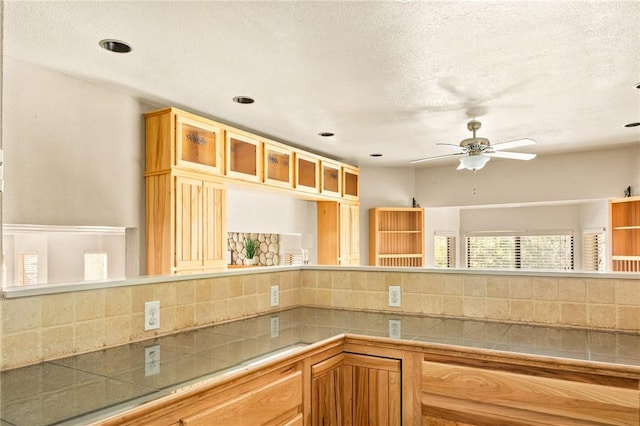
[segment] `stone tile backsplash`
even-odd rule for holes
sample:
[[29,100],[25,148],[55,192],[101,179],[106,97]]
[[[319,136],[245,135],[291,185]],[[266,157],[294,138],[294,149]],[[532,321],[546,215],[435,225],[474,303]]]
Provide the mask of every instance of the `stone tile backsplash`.
[[[429,316],[462,317],[501,321],[616,330],[640,333],[640,281],[608,278],[542,277],[422,272],[405,272],[323,268],[221,276],[202,279],[175,281],[0,300],[0,314],[2,318],[1,353],[1,368],[7,369],[172,333],[272,311],[269,301],[270,286],[276,284],[280,285],[280,309],[303,305],[384,312],[401,312]],[[143,313],[144,301],[159,300],[161,308],[161,329],[143,332]],[[388,289],[389,285],[400,285],[402,294],[402,308],[388,308]]]

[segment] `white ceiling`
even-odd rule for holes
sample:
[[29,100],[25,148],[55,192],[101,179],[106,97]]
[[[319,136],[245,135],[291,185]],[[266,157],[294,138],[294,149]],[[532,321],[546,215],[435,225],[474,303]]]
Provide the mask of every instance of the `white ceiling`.
[[[640,1],[444,1],[326,2],[100,1],[60,2],[4,1],[4,55],[49,68],[127,93],[159,106],[177,106],[288,143],[358,165],[407,166],[410,159],[453,153],[456,149],[435,143],[455,143],[470,135],[465,123],[475,117],[484,124],[478,134],[496,143],[523,137],[534,138],[539,144],[517,151],[545,154],[640,143],[640,127],[624,128],[624,124],[640,121],[640,90],[633,88],[640,80]],[[130,54],[115,54],[99,48],[98,41],[109,38],[127,41],[134,47]],[[250,106],[231,102],[236,95],[248,95],[257,101]],[[334,138],[321,138],[318,132],[335,132]],[[425,167],[444,164],[438,161],[420,164]],[[379,158],[369,157],[372,152],[384,154]]]

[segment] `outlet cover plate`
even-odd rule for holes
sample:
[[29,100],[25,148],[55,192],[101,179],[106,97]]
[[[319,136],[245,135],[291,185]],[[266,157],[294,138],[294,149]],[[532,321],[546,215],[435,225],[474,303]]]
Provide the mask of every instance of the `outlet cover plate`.
[[270,305],[271,307],[275,307],[279,306],[279,286],[277,285],[272,285],[270,289]]
[[150,302],[145,302],[144,317],[144,330],[147,331],[154,330],[160,328],[160,301],[152,301]]
[[391,319],[388,321],[389,329],[389,338],[400,339],[401,339],[402,334],[401,329],[401,320],[399,319]]
[[279,337],[279,316],[274,316],[270,318],[271,332],[271,336],[272,338]]
[[154,345],[143,348],[145,349],[145,376],[155,375],[160,373],[160,345]]
[[389,286],[389,301],[388,303],[390,307],[401,307],[401,291],[400,286]]

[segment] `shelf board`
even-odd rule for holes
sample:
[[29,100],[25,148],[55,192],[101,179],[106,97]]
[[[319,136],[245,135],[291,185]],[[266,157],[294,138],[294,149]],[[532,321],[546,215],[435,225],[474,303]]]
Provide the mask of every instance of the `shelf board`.
[[612,228],[615,230],[640,230],[640,225],[634,225],[630,226],[618,226]]
[[381,231],[376,231],[379,232],[381,234],[418,234],[422,232],[421,230],[395,230],[385,231],[379,230]]

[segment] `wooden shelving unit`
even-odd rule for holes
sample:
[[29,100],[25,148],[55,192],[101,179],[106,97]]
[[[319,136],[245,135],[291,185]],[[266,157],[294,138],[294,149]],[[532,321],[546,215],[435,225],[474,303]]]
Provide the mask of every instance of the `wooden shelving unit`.
[[392,208],[381,207],[369,209],[369,266],[422,267],[424,263],[424,210],[420,208]]
[[640,197],[630,197],[628,198],[610,200],[609,205],[610,209],[611,247],[612,260],[611,263],[611,270],[618,272],[640,272]]

